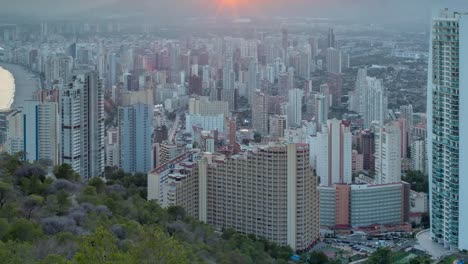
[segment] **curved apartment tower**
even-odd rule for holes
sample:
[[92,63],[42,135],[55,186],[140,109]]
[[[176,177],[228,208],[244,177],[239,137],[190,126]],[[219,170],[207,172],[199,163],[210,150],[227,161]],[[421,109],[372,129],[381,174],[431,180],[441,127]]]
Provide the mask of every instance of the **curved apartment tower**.
[[468,156],[468,92],[468,13],[451,12],[447,10],[443,10],[438,17],[433,18],[431,27],[430,56],[428,71],[428,97],[427,101],[428,127],[428,167],[430,180],[431,230],[432,239],[442,244],[447,248],[463,250],[468,250],[468,164],[462,160]]
[[162,206],[179,205],[183,206],[188,214],[221,230],[225,228],[231,228],[241,233],[255,235],[269,240],[281,245],[289,245],[295,250],[301,251],[309,249],[319,238],[319,200],[317,186],[317,180],[309,164],[309,146],[304,144],[271,144],[228,157],[223,155],[207,153],[196,162],[191,155],[177,159],[175,164],[166,164],[148,174],[148,199],[154,199],[159,200]]

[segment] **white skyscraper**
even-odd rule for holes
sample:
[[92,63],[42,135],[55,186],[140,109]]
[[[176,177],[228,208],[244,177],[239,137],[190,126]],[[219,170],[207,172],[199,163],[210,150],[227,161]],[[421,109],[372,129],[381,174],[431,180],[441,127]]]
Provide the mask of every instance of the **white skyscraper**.
[[104,123],[104,93],[103,88],[96,72],[89,72],[78,74],[73,77],[71,82],[66,89],[62,90],[61,99],[61,131],[62,135],[61,154],[62,163],[69,163],[75,171],[79,173],[84,178],[88,178],[100,176],[104,173],[105,160]]
[[288,95],[288,125],[291,126],[298,126],[301,124],[302,118],[302,99],[305,93],[301,90],[296,88],[296,89],[289,90]]
[[411,170],[418,171],[419,171],[425,174],[427,173],[427,141],[424,139],[416,139],[418,140],[414,140],[410,146],[411,160]]
[[326,58],[327,64],[327,70],[329,73],[333,73],[338,74],[342,73],[342,54],[340,49],[336,49],[330,46],[327,50]]
[[364,95],[364,101],[360,102],[364,111],[362,114],[364,121],[364,127],[369,128],[373,122],[377,122],[382,126],[388,114],[388,101],[386,93],[382,80],[374,78],[367,77],[367,84],[365,88]]
[[468,153],[468,26],[468,13],[452,12],[444,9],[432,22],[431,39],[428,73],[427,114],[429,183],[431,210],[431,235],[433,240],[451,249],[468,250],[468,164],[466,160]]
[[336,183],[352,183],[352,133],[351,135],[349,124],[337,119],[333,119],[328,121],[327,124],[322,126],[322,131],[318,133],[315,142],[317,146],[316,157],[316,170],[317,174],[320,178],[320,186],[329,186]]
[[315,114],[317,125],[320,129],[322,125],[326,123],[328,119],[329,105],[329,97],[326,96],[322,94],[315,94],[314,102],[315,104]]
[[6,130],[6,141],[5,146],[8,153],[12,155],[24,151],[24,116],[22,111],[15,111],[15,110],[6,116],[6,121],[7,125]]
[[247,76],[247,84],[246,82],[247,88],[247,93],[249,101],[249,102],[253,102],[255,99],[255,95],[256,91],[259,87],[258,82],[259,84],[259,81],[257,69],[258,64],[256,60],[252,60],[249,65]]
[[384,126],[381,132],[375,134],[375,162],[376,180],[378,184],[385,184],[401,182],[401,132],[398,123],[394,122]]
[[53,102],[25,101],[23,106],[24,122],[24,148],[23,152],[25,159],[29,161],[46,160],[52,163],[50,165],[55,165],[59,164],[59,155],[58,148],[59,144],[58,131],[58,107],[57,103]]
[[388,100],[382,80],[376,78],[368,77],[366,68],[358,69],[358,72],[354,91],[350,93],[349,106],[349,110],[357,112],[360,114],[364,121],[364,127],[369,128],[373,122],[377,122],[382,126],[388,115]]

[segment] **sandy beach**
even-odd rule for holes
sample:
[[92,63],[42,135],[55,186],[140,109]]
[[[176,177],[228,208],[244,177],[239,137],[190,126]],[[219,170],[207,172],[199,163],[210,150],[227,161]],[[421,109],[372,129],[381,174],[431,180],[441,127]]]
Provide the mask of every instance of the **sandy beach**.
[[13,102],[15,87],[14,78],[12,74],[8,71],[7,70],[0,67],[0,110],[10,108]]
[[12,64],[4,63],[0,63],[0,109],[8,108],[13,107],[17,108],[22,106],[25,100],[31,100],[35,91],[39,88],[39,82],[37,76],[30,72],[22,66]]

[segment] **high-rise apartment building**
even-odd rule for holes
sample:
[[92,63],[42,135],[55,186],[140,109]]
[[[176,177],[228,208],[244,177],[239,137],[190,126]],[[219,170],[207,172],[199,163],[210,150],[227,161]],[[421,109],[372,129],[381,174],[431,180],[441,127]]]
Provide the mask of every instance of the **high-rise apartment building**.
[[58,107],[57,103],[53,102],[25,101],[23,107],[24,122],[23,125],[24,130],[23,151],[24,159],[30,161],[44,160],[49,161],[51,165],[59,165],[59,155],[58,114]]
[[421,173],[425,174],[427,173],[427,140],[423,139],[418,139],[413,141],[410,148],[411,162],[411,170],[423,172]]
[[250,63],[248,68],[246,84],[247,88],[247,93],[248,99],[251,104],[255,100],[255,96],[256,92],[259,87],[259,82],[260,82],[258,74],[258,69],[257,71],[258,64],[256,60],[252,59]]
[[373,78],[367,76],[367,70],[364,68],[358,70],[358,73],[354,92],[350,93],[351,96],[349,100],[349,110],[357,112],[360,114],[364,121],[364,128],[366,129],[370,128],[373,122],[377,122],[382,126],[387,118],[388,112],[388,100],[385,88],[384,88],[382,79]]
[[[199,160],[194,167],[193,162],[193,154],[176,158],[174,165],[166,165],[156,169],[148,174],[148,199],[158,199],[161,204],[169,205],[174,204],[183,206],[190,215],[219,229],[231,228],[241,233],[250,234],[267,239],[281,245],[289,245],[295,250],[307,250],[319,239],[319,225],[317,181],[309,164],[309,147],[304,144],[272,144],[267,146],[262,146],[252,151],[227,158],[221,155],[207,155]],[[183,172],[175,174],[175,170]]]
[[291,126],[300,126],[300,125],[302,121],[302,99],[304,95],[304,92],[300,89],[295,89],[289,90],[288,95],[288,125]]
[[408,145],[410,145],[412,141],[412,129],[414,124],[413,111],[413,107],[410,103],[409,105],[406,105],[400,106],[400,116],[405,119],[406,125],[406,129],[405,133],[407,133],[408,143]]
[[284,137],[284,132],[287,127],[287,116],[283,115],[274,115],[269,117],[269,135],[272,137]]
[[118,129],[114,127],[111,127],[107,129],[106,134],[106,143],[105,147],[106,151],[106,167],[108,166],[110,167],[119,166],[119,160],[120,156],[119,154],[118,133]]
[[258,89],[255,93],[253,98],[254,98],[252,106],[252,117],[253,129],[258,132],[262,134],[268,134],[268,95],[266,95],[259,90]]
[[340,49],[336,49],[332,47],[328,47],[330,48],[327,48],[326,58],[327,66],[327,70],[329,73],[340,74],[342,73],[342,53]]
[[22,112],[18,110],[14,110],[5,117],[6,134],[5,151],[12,155],[19,153],[24,151],[24,116]]
[[338,47],[336,45],[336,39],[335,35],[334,30],[333,28],[330,28],[328,32],[327,45],[328,49],[330,47],[334,48]]
[[397,122],[393,122],[381,128],[381,131],[376,133],[375,138],[375,160],[376,182],[379,184],[383,184],[396,183],[401,181],[401,132]]
[[84,178],[86,179],[103,175],[105,166],[104,105],[104,93],[103,88],[96,72],[87,72],[78,74],[72,77],[72,82],[62,91],[60,113],[61,125],[60,129],[61,135],[61,144],[60,149],[61,162],[70,164],[72,168]]
[[147,172],[151,169],[151,150],[153,127],[152,123],[153,115],[153,106],[144,104],[136,104],[134,105],[119,107],[118,112],[119,142],[119,167],[125,171],[130,173]]
[[361,102],[362,106],[361,107],[364,111],[362,114],[364,121],[364,127],[369,128],[373,122],[378,122],[379,125],[382,126],[388,114],[388,100],[385,89],[383,85],[383,80],[375,78],[367,77],[367,85],[365,86],[364,95],[360,97],[365,99]]
[[316,169],[317,174],[320,178],[320,186],[330,186],[337,183],[352,183],[352,137],[349,124],[343,121],[335,119],[331,120],[328,120],[327,124],[323,125],[321,132],[317,133],[316,147],[317,147],[316,156],[317,154]]
[[431,235],[434,241],[442,244],[447,248],[463,250],[468,250],[468,193],[468,164],[462,160],[468,156],[468,100],[468,46],[468,13],[453,12],[448,10],[443,10],[437,17],[433,18],[430,45],[430,55],[428,71],[427,114],[428,150],[431,214]]

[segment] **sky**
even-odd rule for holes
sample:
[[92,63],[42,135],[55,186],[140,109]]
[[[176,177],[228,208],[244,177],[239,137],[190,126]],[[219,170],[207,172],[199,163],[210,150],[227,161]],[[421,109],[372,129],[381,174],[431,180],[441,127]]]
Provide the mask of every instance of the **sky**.
[[468,0],[13,0],[0,0],[0,13],[36,16],[44,18],[49,17],[53,18],[72,15],[83,15],[102,12],[103,15],[116,14],[129,14],[136,13],[160,19],[193,16],[289,16],[321,17],[376,21],[397,20],[426,19],[430,17],[433,8],[445,6],[456,7],[460,5],[467,6]]

